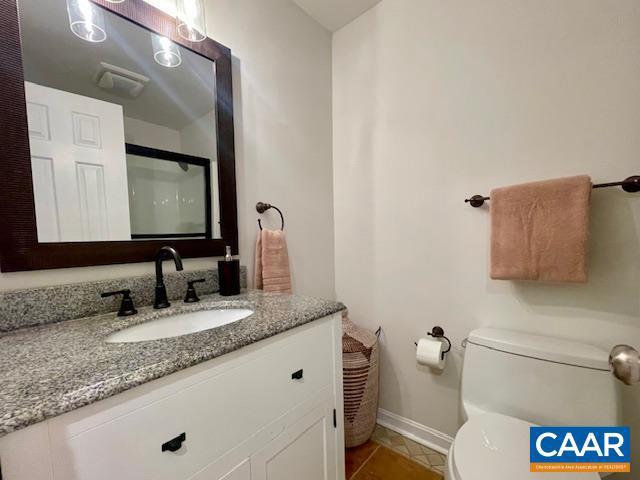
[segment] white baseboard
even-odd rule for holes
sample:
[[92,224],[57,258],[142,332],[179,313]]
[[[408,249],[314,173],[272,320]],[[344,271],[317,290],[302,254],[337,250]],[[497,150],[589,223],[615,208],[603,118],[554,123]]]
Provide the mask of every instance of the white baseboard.
[[451,436],[401,416],[380,408],[378,411],[377,423],[383,426],[399,433],[406,437],[443,454],[447,454],[453,440]]

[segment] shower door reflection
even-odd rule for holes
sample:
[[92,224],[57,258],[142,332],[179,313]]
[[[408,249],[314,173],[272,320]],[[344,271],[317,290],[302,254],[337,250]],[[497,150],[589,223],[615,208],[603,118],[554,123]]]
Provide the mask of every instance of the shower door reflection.
[[211,176],[209,159],[127,144],[127,172],[129,196],[131,235],[131,239],[188,238],[211,238],[212,223],[211,204]]

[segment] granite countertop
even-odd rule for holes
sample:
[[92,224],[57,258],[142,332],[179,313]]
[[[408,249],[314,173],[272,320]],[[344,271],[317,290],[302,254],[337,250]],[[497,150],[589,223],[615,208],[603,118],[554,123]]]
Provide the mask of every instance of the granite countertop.
[[[344,309],[342,303],[292,295],[268,294],[258,291],[248,291],[236,297],[222,297],[216,294],[203,297],[201,303],[191,304],[176,302],[168,309],[156,311],[149,307],[141,308],[138,315],[121,318],[111,313],[0,334],[0,436],[109,397],[150,381],[214,358]],[[254,310],[254,315],[235,323],[214,329],[172,338],[125,344],[108,344],[104,338],[115,332],[139,323],[180,313],[207,310],[216,308],[248,308]]]

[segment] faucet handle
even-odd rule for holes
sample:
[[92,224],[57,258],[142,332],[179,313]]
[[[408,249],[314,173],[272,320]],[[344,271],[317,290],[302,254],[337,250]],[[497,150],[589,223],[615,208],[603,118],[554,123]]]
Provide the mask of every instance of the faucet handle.
[[200,301],[194,286],[197,283],[203,283],[207,280],[203,279],[188,281],[188,288],[185,296],[184,303],[195,303]]
[[129,316],[137,314],[138,312],[135,307],[133,300],[131,297],[131,291],[128,289],[118,291],[102,293],[101,296],[102,298],[106,298],[119,295],[122,295],[122,301],[118,313],[119,317]]

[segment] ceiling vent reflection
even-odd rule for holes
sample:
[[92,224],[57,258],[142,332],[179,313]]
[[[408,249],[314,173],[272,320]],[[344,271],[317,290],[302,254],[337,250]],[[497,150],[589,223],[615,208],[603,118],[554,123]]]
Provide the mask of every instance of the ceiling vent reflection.
[[100,62],[98,72],[95,78],[96,84],[101,88],[123,97],[137,98],[142,92],[145,87],[149,82],[150,78],[141,74],[104,62]]

